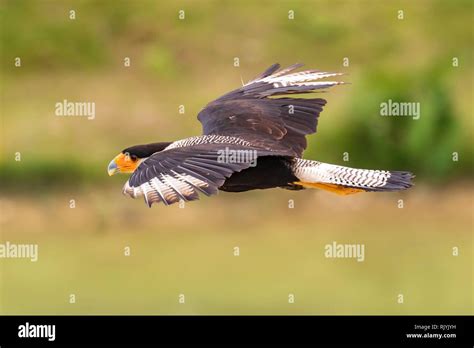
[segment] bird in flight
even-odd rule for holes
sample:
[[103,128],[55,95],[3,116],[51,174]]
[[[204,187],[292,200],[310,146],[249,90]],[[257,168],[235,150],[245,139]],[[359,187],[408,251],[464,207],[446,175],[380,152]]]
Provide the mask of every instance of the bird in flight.
[[230,192],[242,192],[256,189],[281,188],[295,190],[317,188],[344,195],[362,192],[400,191],[411,187],[412,173],[404,171],[396,171],[357,169],[301,158],[307,144],[306,135],[317,132],[318,118],[327,100],[319,98],[307,99],[288,96],[292,94],[300,94],[322,91],[345,82],[324,80],[342,74],[310,70],[295,72],[303,64],[296,64],[281,70],[279,64],[274,64],[253,80],[209,103],[197,116],[203,127],[203,135],[170,142],[162,142],[132,146],[125,149],[111,161],[108,167],[109,175],[120,173],[132,173],[123,188],[123,193],[134,198],[142,196],[150,208],[154,202],[162,202],[167,205],[182,201],[191,201],[199,199],[199,192],[208,196],[215,194],[220,190]]

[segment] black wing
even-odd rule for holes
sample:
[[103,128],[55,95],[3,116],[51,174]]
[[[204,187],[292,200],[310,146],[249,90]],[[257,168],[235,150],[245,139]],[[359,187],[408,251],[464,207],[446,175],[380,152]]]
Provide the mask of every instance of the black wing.
[[308,93],[322,90],[344,82],[326,81],[315,81],[323,78],[340,75],[339,73],[329,73],[312,70],[290,73],[303,65],[297,64],[279,71],[279,64],[275,64],[255,79],[249,82],[240,88],[230,92],[207,105],[197,116],[203,127],[203,135],[211,134],[226,135],[242,138],[261,148],[279,151],[284,155],[301,157],[303,151],[307,145],[305,136],[316,132],[318,117],[327,101],[319,98],[312,99],[290,98],[268,98],[271,96]]
[[216,194],[219,188],[227,178],[233,174],[256,164],[258,156],[273,155],[274,153],[255,148],[232,144],[207,144],[176,148],[155,153],[138,166],[124,187],[124,193],[134,198],[143,195],[146,202],[150,207],[154,202],[161,201],[167,205],[183,200],[188,201],[199,199],[198,192],[208,195]]

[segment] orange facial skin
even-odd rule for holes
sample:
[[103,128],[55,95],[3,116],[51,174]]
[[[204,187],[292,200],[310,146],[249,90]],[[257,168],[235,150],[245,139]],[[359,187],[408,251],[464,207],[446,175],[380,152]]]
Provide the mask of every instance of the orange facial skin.
[[141,162],[136,156],[131,155],[127,153],[121,153],[115,157],[110,163],[108,167],[108,173],[110,176],[119,173],[133,173]]

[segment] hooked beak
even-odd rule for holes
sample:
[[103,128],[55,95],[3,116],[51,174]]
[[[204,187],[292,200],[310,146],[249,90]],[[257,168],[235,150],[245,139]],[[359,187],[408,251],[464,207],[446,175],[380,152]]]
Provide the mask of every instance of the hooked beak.
[[107,169],[109,176],[111,176],[119,172],[119,170],[116,159],[118,158],[116,156],[109,164]]
[[127,153],[120,153],[109,163],[108,167],[108,171],[109,177],[117,173],[133,173],[142,161],[142,159],[135,158],[131,158],[131,156]]

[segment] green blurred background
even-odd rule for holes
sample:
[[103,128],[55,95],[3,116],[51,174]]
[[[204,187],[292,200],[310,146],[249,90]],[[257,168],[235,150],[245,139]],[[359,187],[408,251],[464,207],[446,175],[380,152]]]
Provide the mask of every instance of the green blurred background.
[[[473,1],[186,1],[109,1],[0,1],[1,45],[1,240],[16,243],[39,243],[39,261],[0,259],[0,314],[110,313],[161,314],[437,314],[473,313],[473,180],[472,107],[473,85]],[[319,121],[318,134],[311,136],[305,157],[355,167],[408,170],[416,174],[416,186],[408,192],[338,196],[316,190],[300,192],[276,190],[234,194],[225,193],[184,206],[147,206],[120,194],[126,176],[107,177],[106,164],[125,147],[136,144],[177,139],[201,133],[196,114],[208,102],[247,81],[275,62],[287,65],[304,61],[306,67],[348,73],[342,78],[352,84],[338,87],[323,95],[329,101]],[[324,245],[333,243],[365,243],[365,261],[324,258]],[[96,118],[55,116],[55,104],[64,100],[96,102]],[[421,118],[379,116],[380,103],[388,100],[421,103]],[[131,67],[124,67],[124,57],[130,57]],[[404,304],[397,303],[397,295],[404,294]],[[185,294],[185,304],[178,303],[179,294]],[[15,57],[21,57],[21,67],[15,67]],[[288,294],[295,294],[295,303],[289,303]],[[454,246],[460,249],[459,256],[452,256]],[[179,105],[185,105],[185,114],[178,113]],[[124,256],[125,247],[131,248],[131,256]],[[234,256],[234,247],[240,247],[240,256]],[[179,11],[184,9],[185,19],[179,20]],[[69,303],[71,293],[76,296],[76,303]],[[234,58],[239,58],[240,66],[234,67]],[[16,152],[21,153],[21,161],[15,161]],[[342,161],[347,151],[350,161]],[[76,19],[68,18],[74,9]]]

